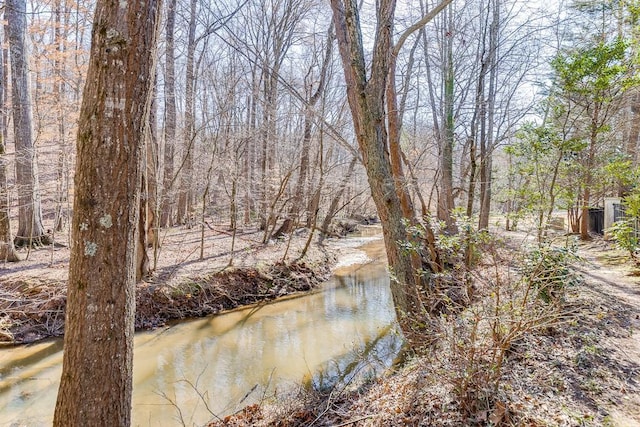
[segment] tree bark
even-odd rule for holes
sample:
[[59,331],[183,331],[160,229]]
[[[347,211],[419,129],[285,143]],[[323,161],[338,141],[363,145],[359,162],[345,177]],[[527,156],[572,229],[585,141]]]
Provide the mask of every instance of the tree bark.
[[15,145],[16,149],[16,181],[18,189],[18,230],[15,240],[17,246],[37,244],[49,244],[50,240],[45,234],[42,221],[41,200],[38,178],[37,158],[32,136],[32,125],[31,98],[29,82],[25,40],[26,26],[26,0],[6,0],[5,5],[6,9],[7,27],[11,64],[12,98]]
[[69,145],[66,136],[67,123],[66,112],[66,98],[65,93],[66,89],[65,80],[65,65],[62,58],[66,51],[65,44],[65,35],[62,30],[63,22],[62,17],[65,12],[66,7],[62,4],[62,0],[56,0],[54,6],[55,21],[54,28],[54,40],[57,54],[54,63],[55,80],[53,89],[55,101],[57,104],[57,125],[59,148],[57,167],[56,197],[55,218],[54,231],[59,232],[64,230],[68,224],[70,212],[69,211]]
[[5,100],[5,90],[7,81],[5,72],[4,53],[4,49],[0,49],[0,262],[15,262],[20,260],[16,252],[11,231],[7,178],[7,160],[5,156],[5,138],[7,133],[6,129]]
[[492,14],[492,20],[489,29],[489,50],[487,59],[489,75],[489,83],[487,97],[485,104],[485,115],[482,117],[486,120],[486,124],[483,123],[483,137],[481,138],[480,187],[480,199],[479,230],[488,230],[492,188],[492,155],[495,143],[494,128],[495,110],[497,83],[497,74],[498,70],[497,57],[500,17],[500,0],[494,0],[488,4],[487,9],[491,8]]
[[581,240],[590,240],[589,229],[589,211],[591,199],[591,190],[593,178],[593,173],[592,169],[595,164],[596,148],[597,148],[599,132],[602,126],[600,114],[601,105],[596,102],[593,107],[589,129],[589,143],[587,159],[584,169],[585,173],[583,185],[580,224],[580,232]]
[[444,55],[444,107],[443,128],[440,140],[441,144],[439,160],[440,164],[439,168],[440,172],[440,186],[437,215],[439,219],[445,222],[447,233],[456,234],[457,228],[452,213],[455,207],[454,203],[453,188],[453,154],[455,123],[454,122],[454,88],[455,80],[453,58],[453,13],[452,8],[450,5],[445,16],[446,28],[443,37],[445,41],[444,46],[445,50]]
[[195,54],[196,42],[195,38],[196,24],[197,0],[191,0],[190,5],[190,14],[188,30],[185,91],[185,118],[183,162],[183,166],[180,172],[181,177],[180,182],[180,190],[178,198],[177,215],[177,223],[183,225],[187,224],[191,226],[191,219],[193,208],[193,193],[192,189],[193,175],[193,154],[195,134],[195,93]]
[[163,180],[160,227],[169,227],[173,225],[173,206],[172,185],[174,177],[174,153],[176,133],[176,104],[175,81],[175,43],[174,39],[176,8],[176,0],[169,0],[167,9],[167,13],[165,41],[166,45],[165,50],[165,80],[164,84],[165,104],[164,145]]
[[111,0],[98,0],[95,13],[90,61],[79,121],[71,250],[62,376],[54,416],[54,426],[127,426],[131,424],[132,373],[135,296],[135,270],[145,123],[148,116],[160,1],[153,0],[131,0],[126,2]]

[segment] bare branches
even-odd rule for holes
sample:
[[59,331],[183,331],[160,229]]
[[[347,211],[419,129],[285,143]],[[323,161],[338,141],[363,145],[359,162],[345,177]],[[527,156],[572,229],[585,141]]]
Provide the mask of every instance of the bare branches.
[[430,11],[421,19],[417,22],[405,30],[401,35],[395,45],[392,52],[393,56],[397,57],[404,44],[408,38],[410,36],[414,33],[422,28],[439,14],[446,7],[454,0],[444,0]]

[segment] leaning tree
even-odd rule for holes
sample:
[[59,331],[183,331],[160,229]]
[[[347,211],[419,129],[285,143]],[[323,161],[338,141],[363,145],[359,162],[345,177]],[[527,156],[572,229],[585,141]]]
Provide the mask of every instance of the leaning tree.
[[393,276],[391,288],[398,321],[410,345],[418,344],[421,338],[421,330],[424,324],[425,308],[420,294],[431,277],[419,271],[423,263],[415,253],[404,249],[402,242],[409,240],[405,223],[414,221],[415,217],[407,189],[404,184],[399,143],[398,110],[395,99],[394,82],[396,59],[402,46],[410,35],[424,26],[453,0],[443,0],[419,21],[404,31],[394,45],[393,37],[396,0],[381,0],[377,2],[375,35],[371,63],[367,66],[360,20],[360,9],[356,0],[332,0],[333,19],[347,87],[347,96],[352,115],[354,127],[374,202],[381,221],[388,260]]

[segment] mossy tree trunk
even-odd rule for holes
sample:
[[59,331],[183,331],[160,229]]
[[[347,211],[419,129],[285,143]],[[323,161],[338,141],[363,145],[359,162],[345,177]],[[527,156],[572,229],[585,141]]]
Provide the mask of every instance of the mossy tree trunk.
[[139,230],[140,198],[145,124],[148,118],[160,1],[152,0],[98,0],[96,7],[92,37],[91,54],[78,129],[73,223],[62,376],[54,416],[54,426],[127,426],[131,424],[132,375],[135,298],[136,246]]

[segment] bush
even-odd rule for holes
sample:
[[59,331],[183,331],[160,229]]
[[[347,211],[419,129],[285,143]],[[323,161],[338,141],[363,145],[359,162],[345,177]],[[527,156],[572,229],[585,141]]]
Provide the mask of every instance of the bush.
[[507,358],[525,336],[541,331],[547,331],[567,321],[568,315],[566,307],[562,304],[567,286],[577,283],[579,278],[570,268],[570,264],[578,260],[573,247],[561,248],[542,246],[528,252],[520,261],[515,269],[521,274],[513,275],[514,253],[507,248],[497,248],[496,244],[485,244],[484,265],[474,273],[481,297],[465,310],[453,316],[440,316],[439,328],[442,346],[439,357],[450,369],[446,374],[445,381],[450,384],[462,413],[469,423],[475,423],[479,418],[504,413],[505,404],[500,393]]
[[541,245],[526,254],[522,268],[523,281],[537,290],[537,294],[540,299],[546,303],[550,303],[560,301],[564,298],[566,287],[577,284],[580,279],[570,267],[571,264],[579,260],[575,246],[559,247],[554,247],[547,245]]
[[635,220],[628,218],[614,223],[608,230],[608,231],[612,236],[615,241],[617,246],[623,250],[627,251],[629,253],[630,257],[636,264],[640,264],[640,261],[637,256],[638,251],[640,250],[639,245],[640,242],[635,227]]

